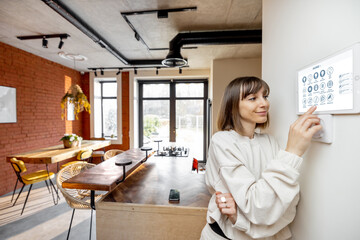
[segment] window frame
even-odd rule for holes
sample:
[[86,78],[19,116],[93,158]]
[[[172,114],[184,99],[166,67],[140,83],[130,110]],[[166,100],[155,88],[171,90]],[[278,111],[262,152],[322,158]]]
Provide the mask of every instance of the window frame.
[[[169,100],[170,109],[169,118],[170,124],[169,128],[170,136],[170,141],[173,142],[176,138],[176,100],[203,100],[203,147],[203,152],[204,160],[199,162],[206,162],[207,155],[208,135],[209,135],[208,126],[209,124],[207,119],[208,113],[208,79],[175,79],[153,80],[138,80],[138,111],[139,117],[138,124],[139,128],[138,135],[139,146],[143,146],[143,100]],[[176,97],[176,83],[204,83],[204,92],[203,97]],[[143,97],[143,84],[164,84],[169,83],[170,93],[170,97]]]
[[107,81],[116,81],[117,85],[117,139],[106,138],[107,140],[111,140],[111,144],[119,144],[119,145],[123,144],[123,137],[122,120],[123,122],[122,113],[122,78],[121,74],[115,76],[109,72],[104,72],[104,75],[98,76],[97,77],[91,73],[90,76],[90,102],[91,106],[90,123],[90,138],[98,138],[103,137],[95,134],[95,122],[99,121],[95,119],[102,118],[101,113],[99,109],[95,108],[95,98],[100,98],[96,91],[97,91],[101,88],[98,85],[100,81],[104,80]]
[[[109,83],[116,83],[117,85],[117,81],[115,80],[111,81],[99,81],[100,85],[100,89],[101,95],[100,94],[101,102],[101,136],[103,138],[111,139],[111,136],[105,136],[104,131],[104,113],[103,100],[106,99],[117,99],[117,96],[113,97],[107,97],[103,96],[103,94],[104,84]],[[118,134],[116,134],[115,139],[119,138],[118,137]],[[118,123],[118,119],[117,117],[117,121]],[[116,132],[118,132],[117,130]]]

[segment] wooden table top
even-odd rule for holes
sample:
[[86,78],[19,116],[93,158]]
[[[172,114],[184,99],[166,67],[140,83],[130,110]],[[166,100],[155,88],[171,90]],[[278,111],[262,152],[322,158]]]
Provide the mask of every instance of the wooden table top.
[[111,141],[107,140],[99,141],[100,140],[93,141],[95,140],[83,140],[81,146],[81,147],[68,148],[64,148],[63,144],[35,150],[23,153],[15,154],[7,157],[7,162],[10,162],[10,159],[14,157],[26,163],[37,164],[44,164],[55,163],[77,156],[78,152],[81,150],[93,149],[93,150],[105,147],[111,145]]
[[123,175],[123,167],[115,165],[115,161],[124,159],[125,160],[132,159],[132,164],[125,166],[126,176],[132,173],[135,169],[141,165],[146,156],[145,152],[138,149],[130,149],[103,162],[90,169],[88,169],[70,179],[67,180],[62,183],[63,188],[81,189],[96,190],[107,191],[111,191],[115,189],[117,185],[117,180],[121,179]]
[[[192,158],[176,157],[156,157],[152,156],[145,163],[140,166],[124,181],[101,202],[114,202],[125,203],[144,204],[168,206],[179,206],[188,207],[207,208],[211,196],[205,184],[205,173],[200,173],[192,172]],[[180,191],[180,203],[169,203],[169,193],[172,188]]]

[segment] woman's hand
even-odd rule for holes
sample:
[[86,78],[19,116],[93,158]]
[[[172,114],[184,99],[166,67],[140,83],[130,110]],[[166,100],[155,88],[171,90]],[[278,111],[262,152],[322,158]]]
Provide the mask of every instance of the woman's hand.
[[320,124],[320,120],[317,116],[312,114],[316,110],[316,106],[312,106],[308,111],[297,119],[290,127],[288,138],[287,146],[285,150],[286,151],[293,153],[301,157],[309,146],[313,135],[317,132],[323,128]]
[[226,193],[216,192],[216,200],[215,198],[216,203],[222,214],[227,215],[232,224],[236,224],[235,223],[237,219],[237,206],[231,194],[232,193]]

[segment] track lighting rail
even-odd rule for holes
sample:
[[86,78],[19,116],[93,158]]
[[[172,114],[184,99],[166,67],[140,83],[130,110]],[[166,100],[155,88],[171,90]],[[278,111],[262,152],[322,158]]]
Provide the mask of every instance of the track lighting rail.
[[66,39],[71,36],[70,35],[65,33],[61,33],[63,34],[49,34],[37,35],[21,36],[17,36],[18,39],[23,40],[27,40],[40,39],[47,38],[45,39],[54,38]]

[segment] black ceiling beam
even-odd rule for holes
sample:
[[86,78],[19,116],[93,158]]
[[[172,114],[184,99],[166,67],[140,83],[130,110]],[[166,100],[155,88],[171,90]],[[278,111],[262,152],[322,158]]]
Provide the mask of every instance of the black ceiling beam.
[[150,10],[138,11],[122,12],[121,15],[125,15],[127,16],[132,15],[136,15],[149,14],[158,13],[159,11],[164,12],[176,12],[189,11],[193,11],[197,10],[197,7],[186,7],[182,8],[166,9],[154,10]]
[[[117,76],[119,72],[119,71],[128,70],[135,69],[133,70],[148,69],[158,69],[169,68],[166,66],[163,65],[159,66],[142,66],[124,67],[92,67],[86,68],[91,71],[104,70],[118,70]],[[187,65],[185,66],[179,67],[179,72],[181,72],[181,69],[184,68],[188,68],[189,66]]]
[[17,36],[18,39],[23,40],[42,39],[45,38],[49,39],[47,38],[57,38],[66,39],[71,36],[70,35],[65,33],[61,34],[48,34],[38,35],[22,36]]
[[59,0],[41,0],[51,8],[76,27],[95,42],[104,48],[121,61],[124,65],[135,65],[132,63],[138,64],[149,65],[153,65],[156,61],[156,64],[161,65],[161,60],[137,60],[133,61],[128,59],[124,56],[114,47],[108,42],[98,33],[84,21],[79,17],[75,13]]
[[[123,67],[90,67],[86,69],[91,70],[93,71],[101,69],[106,70],[117,70],[121,69],[119,70],[132,69],[142,69],[155,68],[153,69],[160,68],[167,68],[169,67],[163,65],[161,66],[139,66]],[[190,66],[184,66],[181,68],[186,68]]]
[[125,64],[129,64],[126,58],[120,53],[109,43],[104,39],[93,29],[88,25],[70,9],[64,5],[61,1],[55,0],[42,0],[42,1],[67,20],[81,31],[95,42],[99,44],[101,47],[105,48],[112,54]]

